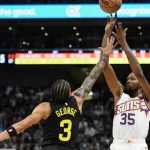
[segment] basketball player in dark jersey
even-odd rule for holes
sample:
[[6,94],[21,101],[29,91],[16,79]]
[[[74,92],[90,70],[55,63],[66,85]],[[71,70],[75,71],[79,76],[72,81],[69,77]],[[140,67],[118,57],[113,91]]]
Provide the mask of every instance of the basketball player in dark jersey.
[[21,133],[22,132],[33,125],[39,123],[44,118],[45,122],[43,138],[42,144],[43,150],[70,150],[75,147],[74,142],[78,133],[78,128],[80,117],[82,113],[82,105],[85,99],[88,95],[90,92],[92,87],[103,70],[109,58],[109,54],[112,53],[113,50],[117,44],[113,45],[114,43],[114,39],[112,36],[111,39],[107,39],[107,44],[102,55],[101,56],[99,61],[95,66],[90,73],[86,78],[82,84],[80,88],[71,93],[71,90],[70,85],[67,81],[63,80],[59,80],[54,83],[51,88],[51,96],[52,102],[48,103],[49,102],[44,102],[40,104],[33,110],[32,114],[28,116],[23,120],[9,127],[4,131],[0,134],[0,141],[2,141],[10,138],[11,137]]

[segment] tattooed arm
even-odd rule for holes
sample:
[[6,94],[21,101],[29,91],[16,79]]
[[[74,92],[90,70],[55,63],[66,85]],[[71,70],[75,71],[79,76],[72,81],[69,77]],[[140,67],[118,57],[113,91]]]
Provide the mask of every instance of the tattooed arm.
[[78,105],[81,112],[82,112],[82,104],[90,92],[94,84],[98,78],[99,76],[102,72],[109,58],[109,54],[112,53],[113,50],[116,45],[116,43],[113,47],[114,40],[115,40],[112,36],[109,42],[109,39],[107,39],[107,45],[104,49],[102,48],[100,49],[104,52],[103,53],[101,56],[99,61],[92,70],[89,75],[89,77],[88,75],[82,84],[81,87],[74,91],[72,94],[77,100]]
[[38,123],[43,119],[44,119],[44,120],[48,118],[51,113],[51,109],[49,103],[45,102],[44,102],[40,104],[33,110],[33,111],[31,115],[27,116],[26,118],[21,121],[16,123],[9,127],[7,129],[0,133],[0,142],[10,138],[14,136],[18,136],[16,135],[19,134],[25,131],[25,130],[33,125],[37,124]]
[[100,59],[99,61],[92,70],[89,75],[89,77],[88,75],[82,84],[81,87],[74,91],[74,95],[84,100],[88,95],[90,92],[94,84],[99,76],[103,70],[105,65],[108,60],[109,56],[107,54],[103,54]]

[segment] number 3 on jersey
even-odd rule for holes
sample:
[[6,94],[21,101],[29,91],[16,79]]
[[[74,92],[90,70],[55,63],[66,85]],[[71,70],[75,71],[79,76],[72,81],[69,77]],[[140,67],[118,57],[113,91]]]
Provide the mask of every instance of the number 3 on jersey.
[[[63,127],[64,129],[64,133],[67,133],[67,136],[62,135],[64,134],[59,134],[59,140],[64,141],[69,141],[71,137],[71,132],[72,124],[71,120],[69,120],[65,119],[67,120],[62,120],[60,123],[60,127]],[[66,123],[68,127],[66,128],[64,128],[64,126]]]

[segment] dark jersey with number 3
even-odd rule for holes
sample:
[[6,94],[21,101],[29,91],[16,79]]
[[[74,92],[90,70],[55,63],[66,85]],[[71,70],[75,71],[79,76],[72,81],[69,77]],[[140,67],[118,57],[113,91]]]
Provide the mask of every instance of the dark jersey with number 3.
[[77,136],[78,133],[79,123],[81,115],[79,110],[78,107],[76,99],[73,96],[69,99],[68,103],[62,104],[50,103],[52,112],[51,113],[51,114],[47,120],[45,120],[44,125],[44,131],[43,136],[42,147],[44,147],[50,145],[57,145],[66,147],[71,148],[73,148],[75,144],[75,140]]

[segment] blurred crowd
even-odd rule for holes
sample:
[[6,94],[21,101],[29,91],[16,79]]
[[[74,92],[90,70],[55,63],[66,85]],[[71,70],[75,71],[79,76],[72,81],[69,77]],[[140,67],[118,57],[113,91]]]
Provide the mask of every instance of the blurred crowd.
[[[65,3],[75,3],[73,4],[78,3],[98,3],[98,0],[68,0],[70,1],[64,0],[1,0],[0,3],[3,4],[7,4],[5,3],[10,4],[50,4]],[[146,3],[150,1],[148,0],[128,0],[124,1],[124,3]]]
[[[10,86],[8,86],[8,87],[4,89],[0,89],[0,97],[1,101],[0,106],[0,129],[3,130],[5,129],[12,124],[20,121],[30,114],[34,108],[35,107],[40,103],[42,102],[44,97],[43,95],[45,92],[45,99],[47,102],[46,95],[47,97],[46,91],[47,93],[48,88],[43,88],[43,92],[41,88],[24,87],[22,89],[18,87],[14,88],[13,88]],[[33,150],[40,149],[40,147],[39,145],[41,141],[42,132],[42,128],[41,124],[39,124],[37,125],[32,127],[27,130],[23,133],[11,139],[1,143],[0,147],[3,148],[13,148],[19,150],[29,150],[29,149]]]
[[[112,129],[113,111],[113,99],[107,94],[105,98],[105,90],[100,91],[95,91],[93,96],[93,100],[88,100],[84,102],[83,109],[83,116],[81,121],[79,125],[79,132],[76,143],[76,150],[108,150],[109,146],[112,141],[112,137],[111,133]],[[24,87],[25,88],[16,87],[14,88],[10,86],[9,87],[0,89],[0,101],[1,99],[0,108],[0,129],[1,131],[5,129],[12,124],[21,120],[31,113],[35,106],[36,106],[43,101],[47,101],[49,96],[49,89],[46,87],[42,88]],[[9,140],[5,141],[1,143],[0,148],[13,148],[19,150],[39,150],[41,141],[42,133],[42,122],[28,129],[23,133]]]
[[[95,89],[92,100],[88,100],[84,102],[83,109],[83,116],[80,122],[79,127],[79,133],[76,142],[76,150],[109,150],[109,147],[112,141],[112,135],[113,109],[113,99],[111,94],[107,88],[101,89]],[[44,101],[48,101],[49,97],[49,87],[38,88],[32,87],[27,87],[20,88],[19,86],[15,87],[8,86],[7,88],[0,88],[0,101],[1,99],[0,108],[0,129],[1,131],[5,129],[12,124],[21,120],[31,113],[35,106]],[[28,129],[24,132],[13,138],[0,143],[0,148],[12,148],[18,150],[40,150],[40,145],[42,138],[43,131],[42,126],[43,122],[42,122]]]
[[[53,49],[62,48],[66,49],[75,48],[94,48],[98,47],[102,40],[104,33],[104,28],[107,21],[106,19],[104,25],[100,25],[99,22],[97,25],[83,26],[78,26],[77,23],[74,25],[67,25],[63,26],[59,25],[53,26],[53,25],[43,27],[42,22],[40,22],[41,26],[32,25],[32,26],[24,25],[26,26],[18,26],[13,23],[13,24],[10,31],[8,26],[0,26],[0,31],[3,36],[0,37],[0,48],[3,49],[12,49],[10,50],[17,49]],[[131,48],[140,48],[149,49],[150,45],[149,40],[150,42],[150,34],[149,25],[141,25],[141,22],[135,22],[135,25],[130,25],[123,22],[124,24],[124,28],[128,27],[127,36],[127,40]]]
[[[45,20],[46,19],[40,20],[16,20],[3,20],[0,26],[0,31],[3,36],[0,37],[0,48],[3,49],[46,49],[69,48],[94,48],[98,47],[102,40],[104,32],[104,28],[107,21],[107,19],[91,19],[84,21],[79,19],[75,20],[66,20],[62,21],[58,19],[54,20],[53,19]],[[149,40],[150,42],[150,36],[149,23],[147,18],[140,20],[133,18],[133,20],[127,19],[123,19],[119,18],[119,21],[122,21],[124,28],[126,27],[130,30],[127,31],[127,39],[129,44],[131,48],[140,48],[149,49],[150,45]],[[98,3],[98,0],[68,0],[70,1],[64,0],[0,0],[0,4],[35,4],[39,3],[43,4],[72,3]],[[149,0],[126,0],[122,3],[137,3],[141,2],[142,3],[150,2]],[[135,13],[133,10],[133,15]]]

